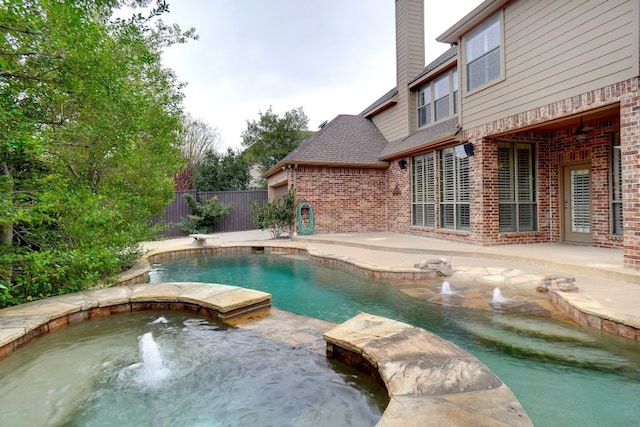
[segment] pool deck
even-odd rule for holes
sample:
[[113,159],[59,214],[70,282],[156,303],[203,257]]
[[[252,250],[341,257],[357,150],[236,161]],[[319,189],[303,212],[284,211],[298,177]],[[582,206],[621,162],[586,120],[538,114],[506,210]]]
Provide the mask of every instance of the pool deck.
[[[434,258],[446,258],[451,264],[455,272],[450,280],[473,280],[488,287],[499,287],[508,293],[510,289],[525,286],[532,288],[547,274],[573,278],[578,289],[574,292],[551,292],[551,299],[576,321],[604,331],[640,341],[640,272],[623,267],[622,250],[550,243],[537,244],[482,246],[389,232],[317,234],[306,236],[295,236],[291,239],[272,239],[267,231],[249,231],[217,234],[215,239],[210,239],[205,245],[210,247],[249,246],[277,246],[301,248],[319,256],[337,259],[362,268],[382,272],[404,272],[419,271],[415,265]],[[150,254],[181,249],[198,247],[190,237],[145,243],[145,248]]]

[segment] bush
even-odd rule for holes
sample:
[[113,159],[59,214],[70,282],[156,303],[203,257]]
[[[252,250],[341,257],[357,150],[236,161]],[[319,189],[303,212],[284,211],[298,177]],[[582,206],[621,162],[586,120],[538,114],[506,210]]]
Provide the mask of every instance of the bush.
[[220,204],[216,196],[202,202],[198,202],[189,194],[184,195],[188,205],[190,214],[180,222],[180,227],[185,234],[200,233],[207,233],[213,230],[216,223],[221,219],[229,216],[232,208],[232,204]]
[[295,193],[290,191],[281,198],[266,202],[260,207],[256,201],[251,204],[252,218],[256,227],[262,230],[268,229],[274,239],[282,237],[283,233],[287,233],[291,237],[295,214]]

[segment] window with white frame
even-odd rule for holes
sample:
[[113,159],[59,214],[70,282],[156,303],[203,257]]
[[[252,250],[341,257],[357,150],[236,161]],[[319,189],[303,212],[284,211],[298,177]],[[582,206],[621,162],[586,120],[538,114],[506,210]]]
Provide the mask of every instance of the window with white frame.
[[612,185],[611,192],[611,234],[621,236],[623,232],[622,192],[622,161],[620,139],[620,132],[615,132],[612,136],[611,176],[611,181]]
[[496,79],[500,77],[502,73],[501,44],[501,35],[500,14],[496,14],[476,29],[467,35],[465,44],[467,77],[467,90],[472,90]]
[[427,85],[419,89],[418,94],[418,127],[422,127],[432,122],[431,117],[432,116],[431,109],[431,86]]
[[458,77],[457,68],[441,75],[421,86],[418,90],[418,128],[449,117],[458,112],[458,102],[457,98],[458,94]]
[[460,158],[456,156],[454,147],[450,147],[440,151],[440,228],[460,230],[469,230],[470,226],[469,167],[469,161],[468,157]]
[[499,142],[498,147],[498,176],[499,232],[524,232],[537,230],[537,214],[535,156],[534,145],[525,143]]
[[424,227],[435,227],[435,153],[431,152],[423,155],[413,157],[412,162],[412,225]]

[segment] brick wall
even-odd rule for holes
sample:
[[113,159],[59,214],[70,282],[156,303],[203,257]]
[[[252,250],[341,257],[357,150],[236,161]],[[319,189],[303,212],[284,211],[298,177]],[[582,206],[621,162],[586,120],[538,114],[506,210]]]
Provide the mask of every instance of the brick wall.
[[387,172],[387,182],[385,190],[387,201],[387,222],[385,225],[385,230],[403,233],[407,233],[411,223],[412,207],[411,183],[412,167],[411,157],[403,158],[406,162],[405,169],[401,169],[397,160],[392,162]]
[[[441,230],[438,225],[438,210],[436,193],[436,228],[411,227],[411,156],[406,170],[400,170],[395,159],[388,170],[388,230],[392,231],[487,245],[532,243],[561,241],[562,202],[560,198],[561,172],[563,166],[582,162],[591,164],[592,220],[593,246],[617,248],[623,247],[622,237],[611,235],[610,202],[611,198],[610,177],[611,133],[622,128],[623,141],[624,177],[627,189],[635,188],[635,194],[627,191],[624,201],[625,217],[625,241],[635,234],[631,230],[640,230],[640,202],[636,201],[640,183],[640,141],[640,94],[637,80],[630,80],[568,99],[465,131],[464,136],[475,146],[475,154],[470,159],[471,226],[469,231]],[[499,138],[489,136],[498,133],[510,141],[533,142],[536,149],[538,208],[538,230],[534,232],[500,233],[497,188],[497,146]],[[624,98],[619,117],[613,107],[611,116],[583,123],[594,129],[587,137],[575,137],[575,126],[565,128],[518,132],[521,128],[538,124],[605,106],[614,106]],[[636,259],[640,268],[640,236],[637,241],[625,246],[625,256]],[[619,123],[625,113],[627,125]],[[399,205],[405,206],[401,211]]]
[[295,175],[296,197],[300,200],[305,199],[310,203],[314,212],[316,227],[316,232],[324,233],[331,232],[363,232],[386,231],[386,215],[387,179],[384,169],[374,169],[319,167],[300,166]]
[[621,143],[621,151],[623,162],[622,174],[623,192],[624,243],[623,247],[625,267],[640,269],[640,92],[636,81],[636,91],[627,95],[621,99],[620,113],[621,123],[620,129]]

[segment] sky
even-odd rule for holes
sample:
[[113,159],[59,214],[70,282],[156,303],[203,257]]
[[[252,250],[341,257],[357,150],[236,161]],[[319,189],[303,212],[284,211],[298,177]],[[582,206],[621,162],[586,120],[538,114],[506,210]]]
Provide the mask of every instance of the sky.
[[[395,85],[395,0],[169,0],[170,13],[162,19],[167,23],[176,23],[184,30],[195,27],[200,39],[168,48],[163,55],[163,63],[175,71],[179,80],[186,83],[184,105],[188,113],[218,129],[222,140],[220,149],[242,149],[241,134],[247,127],[247,121],[259,120],[259,113],[269,109],[281,116],[287,111],[301,106],[309,120],[309,130],[317,130],[322,121],[331,120],[340,114],[358,114]],[[426,63],[430,62],[450,47],[435,41],[437,37],[480,4],[482,0],[425,0],[425,17]]]

